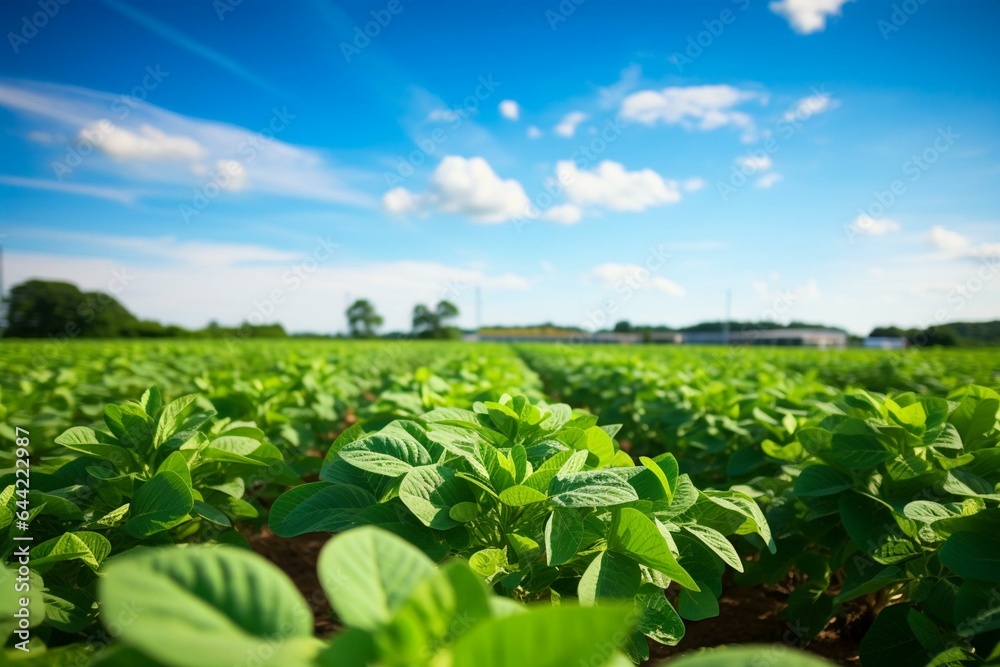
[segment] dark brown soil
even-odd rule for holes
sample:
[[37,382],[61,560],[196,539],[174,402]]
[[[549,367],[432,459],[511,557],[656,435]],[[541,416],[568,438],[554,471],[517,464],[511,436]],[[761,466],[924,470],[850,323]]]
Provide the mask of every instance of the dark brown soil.
[[[779,617],[786,604],[787,591],[769,587],[743,588],[727,582],[721,599],[719,617],[695,622],[686,622],[686,635],[679,645],[672,647],[653,645],[651,664],[691,650],[728,644],[780,644],[796,646],[798,642],[790,624]],[[246,536],[252,548],[287,573],[310,604],[314,614],[316,635],[326,637],[340,627],[331,615],[331,609],[316,574],[316,564],[320,549],[330,537],[324,534],[308,535],[288,539],[278,537],[265,528],[260,532]],[[837,664],[858,666],[857,644],[846,622],[855,620],[837,617],[804,649]]]
[[252,549],[275,564],[289,576],[308,602],[314,616],[314,629],[317,636],[325,637],[341,626],[333,619],[329,602],[320,584],[316,571],[316,565],[320,550],[330,537],[325,534],[310,534],[292,538],[280,538],[265,527],[259,533],[246,535]]

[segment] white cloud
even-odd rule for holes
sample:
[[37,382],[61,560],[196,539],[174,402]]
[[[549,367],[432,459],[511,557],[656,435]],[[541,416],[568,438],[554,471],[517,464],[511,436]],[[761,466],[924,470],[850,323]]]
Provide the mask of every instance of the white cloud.
[[942,226],[934,226],[930,231],[928,235],[928,239],[933,246],[939,250],[952,251],[960,251],[966,249],[970,244],[969,240],[965,237],[958,233],[947,229]]
[[755,187],[766,189],[772,187],[782,180],[782,176],[776,172],[772,172],[762,175],[755,183]]
[[752,283],[752,288],[766,308],[765,314],[757,317],[757,319],[766,319],[773,318],[772,310],[781,313],[792,310],[795,306],[820,299],[821,295],[817,281],[811,278],[804,283],[793,285],[789,287],[778,285],[781,277],[776,273],[772,273],[767,280],[757,280]]
[[835,100],[827,93],[818,93],[802,98],[790,109],[783,114],[783,119],[787,121],[795,121],[802,122],[813,116],[835,109],[839,105],[839,101]]
[[640,65],[633,63],[621,71],[618,81],[609,86],[598,89],[598,105],[604,109],[611,109],[617,106],[626,95],[636,89],[640,84],[642,77],[642,71]]
[[501,101],[498,108],[501,115],[508,120],[517,121],[520,116],[520,107],[516,101],[510,99]]
[[852,0],[777,0],[769,3],[769,10],[785,18],[796,32],[802,34],[808,34],[825,30],[828,16],[839,16],[843,5]]
[[430,111],[428,115],[428,120],[434,122],[454,122],[460,118],[459,114],[454,110],[445,108],[438,108]]
[[728,85],[702,85],[704,86],[670,87],[659,90],[644,90],[628,95],[622,102],[620,114],[623,119],[648,125],[663,124],[678,124],[685,128],[706,131],[730,125],[743,129],[744,139],[752,139],[755,133],[754,122],[748,114],[734,108],[751,101],[765,101],[766,97],[759,92],[739,89]]
[[764,171],[770,169],[773,165],[773,161],[771,157],[765,153],[755,155],[750,155],[739,158],[737,161],[740,167],[751,174],[760,171]]
[[693,192],[701,190],[707,186],[706,180],[700,177],[694,177],[684,180],[681,184],[681,189],[686,192]]
[[148,124],[142,124],[134,131],[118,126],[108,119],[101,119],[82,128],[77,136],[77,142],[91,142],[98,150],[114,159],[122,161],[137,160],[141,161],[180,160],[196,161],[207,154],[207,149],[194,139],[185,136],[169,135],[159,129]]
[[649,169],[627,172],[622,164],[610,161],[603,161],[592,171],[579,170],[573,160],[559,161],[556,167],[556,179],[563,185],[567,198],[578,207],[592,207],[617,211],[639,212],[651,207],[675,203],[681,200],[679,185],[674,181],[665,180],[657,173]]
[[[243,173],[236,181],[236,189],[278,196],[358,206],[373,206],[371,198],[353,185],[369,176],[333,164],[323,151],[280,141],[283,130],[297,122],[294,112],[276,108],[270,120],[254,130],[223,123],[183,116],[145,102],[132,101],[123,105],[121,96],[76,87],[14,80],[0,80],[0,106],[17,112],[34,124],[33,131],[74,138],[71,148],[85,157],[72,168],[74,181],[78,183],[93,175],[104,181],[156,183],[174,189],[160,194],[175,194],[182,198],[191,196],[192,189],[206,185],[205,175],[212,169],[239,160]],[[38,150],[47,152],[41,158],[55,170],[67,159],[66,145],[38,146]]]
[[434,211],[462,215],[475,222],[488,224],[502,222],[529,213],[531,205],[520,183],[514,179],[501,179],[483,157],[466,158],[454,155],[445,157],[437,167],[430,178],[428,193],[415,194],[402,187],[393,188],[383,196],[383,206],[389,212],[395,214],[428,214]]
[[554,131],[557,134],[564,137],[572,137],[575,133],[578,125],[584,121],[589,117],[586,113],[579,111],[572,111],[564,116],[559,123],[555,126]]
[[541,213],[542,219],[560,224],[570,225],[579,222],[582,218],[582,212],[580,208],[572,204],[561,205],[553,206]]
[[903,227],[897,221],[886,218],[874,218],[866,214],[861,214],[850,224],[850,230],[857,234],[862,234],[879,236],[894,232],[900,231]]
[[957,232],[939,225],[933,227],[927,235],[927,239],[933,247],[944,252],[944,259],[968,259],[975,260],[990,259],[994,261],[1000,257],[1000,243],[973,243],[968,238]]
[[621,286],[628,286],[637,291],[657,291],[674,297],[681,298],[685,296],[686,292],[680,285],[666,278],[652,274],[647,268],[631,263],[604,263],[592,269],[591,275],[601,281],[607,289],[615,289]]
[[60,140],[60,138],[48,132],[40,131],[34,130],[36,131],[31,131],[26,135],[29,140],[41,144],[53,144]]
[[680,298],[686,296],[686,291],[679,285],[673,281],[662,277],[655,277],[650,280],[650,289],[662,292],[666,294]]
[[382,205],[385,210],[391,214],[396,215],[403,216],[411,214],[422,214],[426,202],[426,197],[415,194],[402,187],[396,187],[385,193],[382,198]]
[[995,261],[1000,258],[1000,243],[982,243],[975,246],[968,251],[967,256],[971,258],[984,259],[989,258]]
[[526,133],[529,138],[534,139],[540,138],[542,135],[542,131],[536,126],[533,125],[528,127]]
[[236,192],[247,188],[247,173],[242,164],[237,160],[221,160],[216,163],[216,168],[218,173],[224,173],[229,175],[230,179],[219,179],[220,187],[231,192]]

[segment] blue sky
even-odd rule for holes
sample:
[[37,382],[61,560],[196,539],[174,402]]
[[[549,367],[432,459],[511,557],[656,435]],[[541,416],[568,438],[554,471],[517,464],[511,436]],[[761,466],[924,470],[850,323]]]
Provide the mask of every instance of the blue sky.
[[776,0],[437,2],[410,0],[264,2],[238,1],[36,0],[5,2],[0,12],[5,44],[0,47],[0,219],[7,285],[32,277],[56,278],[111,292],[140,316],[200,327],[208,321],[278,320],[293,330],[338,331],[347,299],[371,297],[392,329],[407,329],[412,305],[449,297],[461,306],[463,326],[475,325],[475,291],[481,291],[483,324],[551,321],[594,328],[621,320],[679,325],[723,317],[726,290],[733,291],[733,318],[820,321],[864,333],[877,324],[925,325],[1000,317],[1000,130],[999,5],[986,1]]

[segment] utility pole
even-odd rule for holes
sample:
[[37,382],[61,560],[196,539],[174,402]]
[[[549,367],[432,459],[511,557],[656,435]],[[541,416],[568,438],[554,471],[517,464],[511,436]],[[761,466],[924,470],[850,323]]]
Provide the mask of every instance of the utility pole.
[[475,294],[476,302],[476,310],[475,315],[476,331],[478,332],[482,325],[482,295],[481,286],[477,285]]
[[7,325],[7,312],[6,304],[4,300],[3,267],[3,243],[0,239],[0,333],[4,332]]
[[347,312],[352,304],[351,299],[351,294],[349,291],[345,291],[345,296],[344,319],[345,327],[344,329],[345,335],[350,335],[351,330],[349,318]]
[[723,345],[729,345],[730,341],[730,326],[731,312],[732,292],[731,288],[726,291],[726,297],[725,318],[723,324]]

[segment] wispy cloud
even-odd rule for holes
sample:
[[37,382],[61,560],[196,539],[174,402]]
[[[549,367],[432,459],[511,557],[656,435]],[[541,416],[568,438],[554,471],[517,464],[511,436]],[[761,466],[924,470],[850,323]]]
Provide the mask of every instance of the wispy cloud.
[[59,181],[4,175],[0,175],[0,185],[12,187],[40,190],[105,199],[125,204],[134,203],[141,194],[137,191],[112,187],[61,182]]
[[853,233],[878,236],[900,231],[903,226],[898,222],[888,218],[875,218],[866,214],[861,214],[850,224],[850,229]]
[[285,108],[272,110],[272,115],[257,132],[234,125],[184,116],[142,101],[122,106],[120,96],[76,87],[15,80],[0,80],[0,105],[21,114],[36,126],[33,131],[75,137],[68,145],[34,143],[36,150],[45,151],[55,177],[63,178],[71,172],[75,181],[87,176],[113,177],[125,183],[145,182],[173,186],[189,196],[192,187],[204,186],[223,168],[237,175],[240,187],[227,187],[230,192],[254,193],[368,207],[376,204],[357,184],[371,177],[358,171],[334,165],[322,150],[282,142],[278,137],[284,129],[295,122],[296,115]]
[[281,90],[253,73],[233,59],[210,48],[148,14],[120,0],[103,0],[105,5],[162,38],[185,50],[210,62],[255,86],[272,94],[287,97]]
[[554,127],[554,131],[557,135],[569,138],[574,136],[577,128],[580,124],[589,118],[588,114],[581,111],[572,111],[563,116],[559,123]]
[[[73,246],[76,251],[97,256],[107,256],[118,250],[136,258],[168,260],[177,264],[210,264],[218,266],[231,266],[250,263],[292,262],[303,257],[303,253],[282,250],[255,244],[194,241],[183,241],[173,235],[149,237],[83,232],[60,231],[57,236],[59,243]],[[21,229],[12,233],[19,238],[53,238],[53,230]]]
[[985,242],[975,243],[960,233],[946,228],[940,225],[935,225],[927,234],[927,241],[936,249],[942,252],[941,259],[972,259],[976,260],[1000,258],[1000,243],[993,243]]
[[661,276],[651,275],[648,269],[633,263],[605,263],[592,268],[590,275],[596,278],[608,289],[616,289],[626,285],[635,290],[645,290],[659,292],[674,297],[681,298],[687,295],[683,287],[671,280]]

